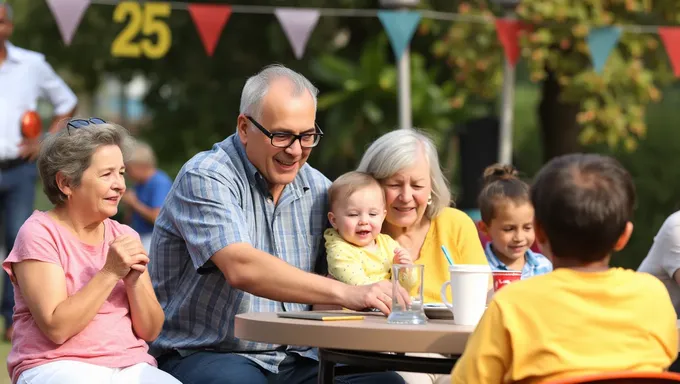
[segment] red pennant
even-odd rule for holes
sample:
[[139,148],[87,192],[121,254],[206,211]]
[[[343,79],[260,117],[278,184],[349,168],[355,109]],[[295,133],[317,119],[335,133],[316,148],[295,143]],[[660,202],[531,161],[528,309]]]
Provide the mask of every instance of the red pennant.
[[663,42],[665,47],[676,77],[680,77],[680,27],[659,27],[658,31],[661,38]]
[[203,43],[206,52],[209,56],[213,56],[215,48],[223,29],[232,13],[232,8],[228,5],[206,4],[188,4],[188,10],[192,18]]
[[531,27],[517,20],[497,19],[495,21],[497,36],[503,48],[507,58],[513,66],[516,64],[520,56],[520,50],[518,38],[521,31],[527,30]]

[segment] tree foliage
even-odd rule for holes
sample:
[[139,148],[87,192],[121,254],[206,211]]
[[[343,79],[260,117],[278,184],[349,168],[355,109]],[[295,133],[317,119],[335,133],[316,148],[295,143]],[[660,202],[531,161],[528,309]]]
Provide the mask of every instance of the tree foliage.
[[[645,109],[650,103],[659,101],[662,96],[660,88],[672,79],[666,52],[656,34],[634,33],[624,31],[620,42],[609,58],[603,76],[594,71],[585,39],[591,28],[602,26],[672,24],[680,24],[680,3],[666,0],[586,0],[582,1],[560,0],[523,0],[516,10],[516,15],[519,20],[532,25],[532,29],[520,37],[522,57],[526,60],[532,82],[544,82],[554,78],[559,86],[561,103],[579,105],[579,112],[574,116],[579,126],[581,142],[586,144],[604,142],[611,146],[622,144],[629,150],[635,149],[638,140],[646,134]],[[442,39],[433,45],[434,53],[445,60],[451,68],[457,87],[454,105],[461,108],[473,96],[490,99],[496,97],[502,84],[503,52],[497,38],[493,21],[494,15],[500,16],[502,12],[488,7],[486,2],[459,1],[456,8],[460,14],[485,18],[488,22],[454,22],[442,35]],[[542,127],[544,132],[551,127]]]

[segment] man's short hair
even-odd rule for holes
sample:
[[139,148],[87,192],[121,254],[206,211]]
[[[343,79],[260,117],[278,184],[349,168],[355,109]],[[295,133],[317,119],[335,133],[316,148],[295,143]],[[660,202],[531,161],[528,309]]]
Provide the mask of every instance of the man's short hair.
[[555,158],[546,164],[539,172],[531,189],[531,199],[535,209],[535,219],[545,232],[554,257],[580,260],[586,263],[602,260],[613,251],[614,246],[624,231],[628,222],[632,220],[636,196],[635,187],[631,176],[620,163],[611,157],[593,154],[572,154]]
[[[382,191],[382,188],[379,182],[371,175],[365,172],[351,171],[340,176],[332,183],[328,191],[330,208],[332,210],[335,204],[344,202],[354,193],[362,189],[370,186],[374,186]],[[384,193],[383,195],[383,202],[384,200]]]

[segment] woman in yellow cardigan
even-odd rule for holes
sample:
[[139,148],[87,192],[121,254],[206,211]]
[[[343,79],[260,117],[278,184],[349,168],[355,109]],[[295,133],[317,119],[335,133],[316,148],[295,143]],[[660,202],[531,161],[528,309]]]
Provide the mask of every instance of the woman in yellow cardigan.
[[424,272],[424,302],[429,303],[441,303],[440,290],[442,285],[449,280],[448,263],[441,249],[442,245],[446,246],[456,264],[488,264],[476,228],[471,218],[461,211],[451,207],[451,193],[447,182],[441,170],[435,145],[425,134],[413,129],[398,129],[383,135],[371,144],[365,153],[357,170],[371,174],[380,181],[385,191],[387,206],[387,214],[381,231],[389,235],[408,251],[416,263],[425,265]]
[[[424,265],[424,303],[441,303],[440,288],[450,278],[447,261],[441,249],[442,244],[447,247],[455,264],[488,264],[475,225],[470,217],[461,211],[450,207],[451,195],[449,187],[440,167],[436,147],[428,137],[415,129],[398,129],[381,136],[366,151],[357,170],[371,174],[380,182],[385,192],[387,213],[381,231],[390,236],[409,252],[415,263]],[[400,372],[407,384],[436,384],[450,382],[450,376]]]

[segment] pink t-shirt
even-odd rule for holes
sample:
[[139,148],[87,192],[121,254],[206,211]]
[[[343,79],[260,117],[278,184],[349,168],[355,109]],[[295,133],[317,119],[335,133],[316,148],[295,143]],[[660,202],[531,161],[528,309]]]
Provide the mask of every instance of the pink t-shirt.
[[138,235],[131,228],[109,219],[105,220],[105,238],[102,244],[94,246],[83,243],[70,231],[56,222],[44,212],[36,211],[21,227],[12,250],[2,265],[12,279],[15,291],[14,324],[12,347],[7,359],[8,370],[14,383],[23,371],[47,363],[62,360],[73,360],[113,368],[127,367],[144,362],[156,366],[155,358],[148,354],[147,343],[133,333],[128,300],[123,281],[119,281],[92,321],[80,332],[61,345],[54,344],[40,330],[33,318],[12,273],[11,264],[27,260],[36,260],[56,264],[63,268],[66,280],[67,295],[71,296],[83,288],[104,265],[110,242],[120,235],[127,234]]

